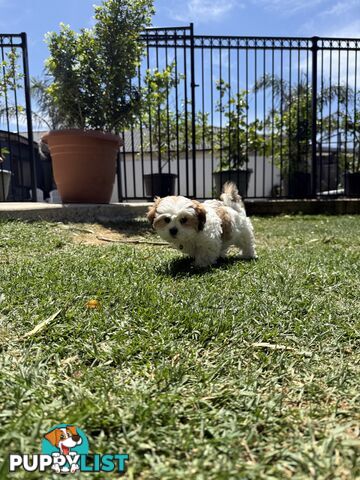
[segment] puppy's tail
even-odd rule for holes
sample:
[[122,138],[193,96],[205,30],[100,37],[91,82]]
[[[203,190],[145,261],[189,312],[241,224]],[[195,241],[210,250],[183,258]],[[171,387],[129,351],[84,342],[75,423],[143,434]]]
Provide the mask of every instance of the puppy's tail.
[[244,205],[241,197],[238,192],[238,190],[236,186],[233,182],[226,182],[223,187],[223,192],[220,197],[220,198],[224,204],[225,205],[234,209],[235,210],[239,211],[244,210]]

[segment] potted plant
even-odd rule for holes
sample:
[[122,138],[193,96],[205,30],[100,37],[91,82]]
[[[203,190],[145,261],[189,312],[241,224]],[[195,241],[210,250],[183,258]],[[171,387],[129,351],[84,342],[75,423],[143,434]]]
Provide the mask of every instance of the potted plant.
[[153,160],[153,154],[157,156],[155,164],[157,170],[149,174],[144,174],[144,179],[145,195],[148,197],[174,195],[175,191],[175,183],[177,178],[177,174],[171,173],[171,160],[176,156],[175,144],[179,139],[177,125],[178,120],[175,112],[171,107],[169,98],[174,87],[178,85],[180,77],[175,75],[174,70],[174,64],[170,64],[162,72],[157,69],[153,71],[147,70],[144,81],[144,86],[142,92],[142,108],[141,123],[140,128],[145,128],[144,143],[144,149],[150,153],[151,163]]
[[[274,164],[280,171],[282,182],[280,189],[280,194],[296,198],[303,198],[312,194],[311,155],[312,143],[312,89],[308,82],[307,76],[303,75],[298,84],[292,85],[287,81],[275,75],[265,74],[255,83],[254,92],[262,89],[271,91],[273,106],[265,122],[266,134],[266,153],[273,158]],[[340,104],[345,105],[348,94],[348,86],[334,84],[336,85],[325,86],[318,92],[316,100],[317,106],[317,114],[316,118],[318,150],[322,151],[322,145],[327,145],[331,137],[338,127],[337,115],[336,111],[330,115],[324,115],[325,107],[335,100]],[[321,190],[321,184],[315,186]]]
[[220,93],[220,100],[217,101],[216,109],[225,119],[225,125],[221,128],[217,128],[215,136],[215,150],[219,159],[219,163],[217,169],[213,172],[213,176],[215,187],[215,195],[217,196],[221,193],[224,182],[231,181],[237,185],[240,194],[244,197],[247,195],[247,191],[252,170],[248,168],[249,155],[263,146],[264,142],[263,137],[258,134],[263,128],[262,123],[257,120],[248,124],[247,121],[247,114],[248,106],[247,99],[248,91],[241,91],[225,100],[226,93],[230,91],[230,85],[221,79],[217,84],[217,89]]
[[[269,125],[269,134],[267,137],[267,152],[274,157],[274,165],[281,171],[282,182],[282,189],[287,196],[295,198],[303,198],[311,195],[311,166],[310,162],[311,148],[311,122],[308,120],[304,97],[298,103],[292,104],[289,109],[281,114],[273,112],[273,116],[271,121],[273,126]],[[298,107],[300,104],[300,113],[298,116]]]
[[[174,195],[175,191],[175,185],[178,175],[171,171],[171,162],[184,156],[192,142],[192,131],[191,102],[185,103],[179,101],[176,90],[184,75],[176,75],[174,62],[166,67],[163,71],[155,70],[146,72],[142,94],[142,112],[139,126],[144,132],[144,149],[150,153],[151,163],[155,155],[155,171],[144,175],[145,192],[147,197]],[[195,118],[195,143],[199,143],[201,139],[209,138],[208,113],[197,112]]]
[[140,92],[130,81],[136,74],[143,50],[139,36],[146,26],[150,25],[153,9],[152,0],[104,0],[100,6],[95,6],[95,25],[90,29],[82,29],[78,34],[62,23],[59,33],[51,32],[46,36],[51,56],[46,60],[46,71],[51,80],[43,91],[43,105],[52,106],[48,113],[56,116],[57,125],[62,129],[48,132],[42,139],[49,147],[53,165],[54,177],[63,203],[108,203],[111,197],[116,171],[116,158],[121,141],[119,133],[133,123],[140,109]]

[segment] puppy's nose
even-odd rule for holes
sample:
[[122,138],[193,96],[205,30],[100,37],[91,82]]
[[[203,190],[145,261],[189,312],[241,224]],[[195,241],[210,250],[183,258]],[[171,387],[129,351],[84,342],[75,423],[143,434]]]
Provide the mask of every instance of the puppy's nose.
[[173,236],[175,236],[177,234],[178,230],[176,227],[172,227],[174,228],[169,229],[170,234]]
[[75,442],[78,442],[80,440],[80,436],[78,435],[73,435],[72,438]]

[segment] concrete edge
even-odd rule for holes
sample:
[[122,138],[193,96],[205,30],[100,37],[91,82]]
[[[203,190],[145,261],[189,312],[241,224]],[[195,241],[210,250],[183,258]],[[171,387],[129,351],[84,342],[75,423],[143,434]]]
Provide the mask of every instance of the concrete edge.
[[[152,204],[147,202],[135,203],[119,203],[106,205],[84,204],[54,204],[25,202],[21,203],[4,203],[0,204],[0,219],[36,221],[38,220],[49,221],[96,223],[116,222],[137,217],[145,217],[148,206]],[[346,199],[318,200],[269,200],[265,201],[253,200],[246,200],[245,204],[248,215],[255,215],[266,216],[286,214],[326,214],[330,215],[353,214],[360,214],[360,199]]]
[[105,205],[91,204],[63,204],[31,203],[9,203],[0,205],[0,219],[19,220],[35,221],[40,220],[44,221],[75,222],[93,223],[100,222],[117,222],[121,220],[145,216],[148,207],[151,203],[111,204]]
[[270,200],[266,201],[248,200],[245,201],[246,210],[248,215],[256,215],[265,216],[289,214],[306,214],[313,215],[320,214],[333,215],[356,214],[360,214],[360,199],[341,199],[321,200],[317,199],[299,200]]

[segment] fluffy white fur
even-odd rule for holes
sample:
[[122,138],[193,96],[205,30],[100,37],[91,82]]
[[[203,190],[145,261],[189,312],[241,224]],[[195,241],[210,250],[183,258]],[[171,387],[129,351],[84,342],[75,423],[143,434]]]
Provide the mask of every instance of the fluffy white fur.
[[242,258],[247,259],[256,258],[255,242],[253,228],[250,220],[247,216],[242,202],[235,185],[231,183],[227,183],[221,196],[221,200],[211,200],[201,203],[182,196],[171,196],[163,198],[157,198],[149,210],[148,218],[161,238],[173,245],[177,249],[193,258],[197,267],[204,267],[216,263],[217,259],[225,256],[230,245],[234,245],[240,248]]

